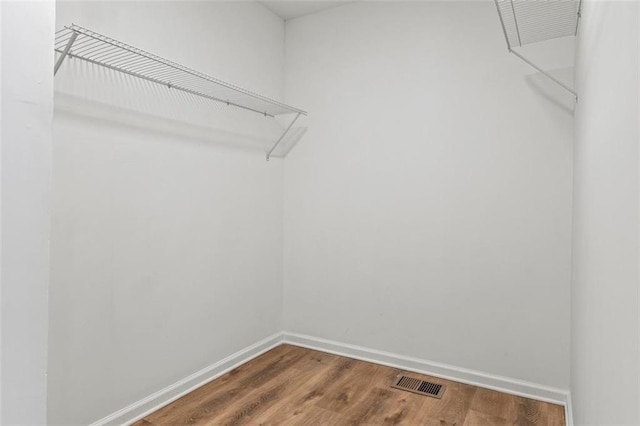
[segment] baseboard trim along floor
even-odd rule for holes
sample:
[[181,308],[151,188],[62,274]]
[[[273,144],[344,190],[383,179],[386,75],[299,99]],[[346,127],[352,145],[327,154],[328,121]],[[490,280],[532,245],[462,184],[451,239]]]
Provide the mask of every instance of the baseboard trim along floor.
[[392,353],[296,333],[286,332],[282,335],[284,343],[335,354],[427,375],[507,393],[532,399],[562,405],[565,409],[565,418],[568,426],[573,426],[570,394],[568,390],[550,387],[533,383],[449,365],[405,356]]
[[283,333],[277,333],[243,349],[235,353],[160,390],[130,405],[91,424],[90,426],[97,426],[131,424],[200,387],[281,344],[283,339]]
[[568,391],[458,367],[405,356],[392,353],[295,333],[284,332],[272,335],[219,361],[116,412],[92,423],[91,426],[99,426],[119,424],[131,424],[241,365],[283,343],[326,352],[414,372],[468,384],[528,398],[563,405],[565,409],[565,418],[568,426],[573,426],[570,395]]

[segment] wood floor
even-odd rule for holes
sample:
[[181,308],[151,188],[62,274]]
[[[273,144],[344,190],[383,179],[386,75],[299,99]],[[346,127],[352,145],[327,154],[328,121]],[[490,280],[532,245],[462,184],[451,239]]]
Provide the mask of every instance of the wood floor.
[[[288,345],[281,345],[140,420],[135,426],[164,425],[280,425],[443,425],[526,425],[565,426],[563,407],[472,386],[421,375],[379,365]],[[391,381],[400,373],[448,385],[441,400],[391,388]]]

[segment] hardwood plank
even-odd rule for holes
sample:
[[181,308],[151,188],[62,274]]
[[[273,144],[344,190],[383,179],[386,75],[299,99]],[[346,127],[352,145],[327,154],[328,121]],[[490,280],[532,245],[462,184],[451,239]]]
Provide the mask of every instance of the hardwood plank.
[[[241,398],[233,403],[236,408],[211,419],[213,424],[226,425],[262,424],[261,417],[273,407],[278,407],[286,403],[293,395],[297,394],[302,385],[313,379],[319,373],[314,369],[299,369],[294,367],[288,369],[278,376],[278,380],[269,385],[257,389],[245,397]],[[330,367],[325,365],[321,365],[316,369],[326,369]]]
[[479,412],[474,410],[469,410],[465,419],[463,426],[508,426],[512,424],[505,419],[497,416]]
[[526,398],[511,395],[487,389],[478,388],[470,409],[486,415],[491,415],[503,418],[510,424],[515,424],[532,425],[539,424],[559,426],[565,424],[564,413],[564,408],[558,405],[548,404]]
[[337,381],[326,388],[325,395],[319,399],[316,405],[322,408],[338,413],[344,413],[349,410],[362,399],[366,397],[368,391],[379,383],[390,383],[393,377],[393,370],[387,367],[360,361],[356,361],[353,368],[348,375],[343,380]]
[[393,398],[385,404],[383,414],[384,417],[377,423],[385,425],[415,425],[425,421],[424,418],[425,409],[424,408],[427,402],[425,397],[407,392],[393,389]]
[[142,419],[135,423],[136,425],[145,426],[150,426],[154,424],[144,419]]
[[[322,357],[318,357],[319,352],[310,356],[312,363],[302,360],[294,367],[306,372],[310,371],[314,372],[313,376],[309,378],[305,381],[304,386],[300,387],[288,397],[272,408],[255,420],[261,424],[283,424],[301,417],[308,421],[308,415],[314,418],[321,417],[327,417],[328,410],[320,409],[315,406],[315,402],[323,396],[322,389],[326,388],[331,381],[335,381],[345,376],[345,371],[347,371],[351,364],[351,360],[345,360],[345,363],[328,363],[318,362]],[[328,417],[336,417],[332,415]]]
[[472,402],[470,409],[483,414],[488,414],[507,419],[515,420],[518,416],[518,411],[519,397],[514,396],[499,392],[487,389],[478,389]]
[[[375,387],[363,394],[361,399],[355,403],[353,407],[347,411],[346,415],[350,424],[381,424],[385,423],[385,417],[389,410],[388,408],[397,395],[393,389],[388,387]],[[391,423],[388,420],[386,423]]]
[[314,369],[318,367],[318,364],[328,366],[336,363],[341,357],[331,354],[313,350],[305,349],[308,353],[297,363],[295,368],[302,369]]
[[[454,382],[403,371],[388,367],[288,345],[281,345],[230,372],[137,422],[135,426],[194,425],[380,425],[535,425],[564,426],[564,408],[560,406]],[[447,389],[441,400],[391,388],[392,381],[399,373],[446,385]]]
[[172,424],[170,425],[199,424],[205,422],[235,401],[277,377],[284,372],[297,361],[307,354],[299,348],[286,345],[282,345],[269,352],[269,357],[263,356],[256,358],[198,389],[179,399],[167,406],[146,417],[146,420],[159,425]]
[[552,426],[564,426],[565,422],[564,417],[564,408],[559,406],[550,404],[541,404],[540,402],[525,398],[520,397],[518,403],[517,417],[515,421],[517,424],[528,425],[535,425],[542,424]]
[[338,386],[343,380],[345,381],[350,380],[354,366],[357,365],[357,361],[352,359],[340,357],[325,374],[321,375],[320,380],[310,386],[302,388],[303,393],[298,401],[298,403],[309,401],[313,401],[314,404],[325,396],[326,392],[331,390],[333,386]]
[[[442,399],[429,398],[429,402],[426,405],[425,409],[428,413],[429,417],[436,419],[443,425],[448,424],[454,425],[459,425],[463,423],[470,408],[477,388],[473,386],[449,381],[446,382],[447,388]],[[439,380],[434,380],[439,383],[445,381]]]
[[265,420],[255,424],[262,425],[316,425],[320,426],[331,425],[340,425],[342,421],[342,417],[338,414],[312,405],[307,405],[299,409],[292,411],[274,418]]

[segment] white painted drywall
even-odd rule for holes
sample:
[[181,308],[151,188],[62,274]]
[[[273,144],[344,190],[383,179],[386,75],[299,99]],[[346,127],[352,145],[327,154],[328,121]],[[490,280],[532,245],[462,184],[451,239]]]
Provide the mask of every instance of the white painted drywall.
[[0,70],[2,91],[0,113],[1,163],[0,213],[1,243],[1,331],[0,354],[2,375],[0,408],[1,412],[0,423],[7,425],[33,425],[46,423],[46,390],[49,259],[51,161],[53,106],[53,57],[51,53],[55,15],[55,4],[49,1],[17,2],[2,2],[2,14],[0,19],[1,61]]
[[578,34],[576,80],[580,97],[575,116],[574,230],[573,247],[572,328],[571,385],[575,425],[637,425],[640,421],[638,410],[640,398],[638,384],[640,380],[638,301],[639,292],[638,267],[639,220],[638,201],[638,145],[640,141],[639,120],[639,7],[637,2],[587,1],[583,3],[582,18]]
[[[572,99],[508,53],[493,2],[359,2],[286,22],[286,101],[309,108],[308,133],[285,161],[285,264],[284,299],[286,330],[566,389],[569,384],[569,361],[572,147]],[[545,47],[550,58],[538,60],[549,70],[571,67],[573,47],[565,42]]]
[[[3,102],[2,99],[2,64],[2,32],[0,29],[0,177],[2,172],[2,150],[1,146],[2,138],[2,120],[3,122],[2,107]],[[0,183],[0,308],[2,301],[2,246],[1,242],[2,238],[2,186]],[[0,345],[0,419],[2,419],[2,375],[2,349]],[[2,341],[2,316],[0,313],[0,344]],[[2,22],[2,2],[0,2],[0,22]],[[45,403],[46,401],[46,395],[45,397]]]
[[[208,102],[194,103],[152,87],[121,78],[72,60],[64,65],[56,78],[56,105],[54,129],[52,251],[49,400],[49,424],[87,424],[124,407],[281,329],[282,235],[282,161],[275,159],[267,163],[264,154],[262,124],[267,118],[243,111],[231,111]],[[57,27],[74,22],[274,98],[282,99],[284,22],[256,2],[58,2]],[[259,147],[234,147],[235,142],[258,137]],[[192,121],[200,124],[194,133]]]

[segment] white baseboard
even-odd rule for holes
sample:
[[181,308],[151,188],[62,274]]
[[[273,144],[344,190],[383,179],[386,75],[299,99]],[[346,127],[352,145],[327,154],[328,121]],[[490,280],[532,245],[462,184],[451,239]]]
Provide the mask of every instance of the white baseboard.
[[572,420],[569,391],[505,377],[481,372],[440,363],[433,362],[368,348],[314,337],[295,333],[284,332],[284,343],[339,355],[414,372],[472,385],[537,400],[563,405],[565,409],[565,417],[567,421],[567,425],[572,426]]
[[335,354],[374,363],[468,384],[537,400],[564,405],[567,426],[573,426],[573,419],[571,407],[571,397],[569,391],[458,367],[349,344],[328,340],[306,335],[285,332],[272,335],[217,362],[165,388],[91,424],[90,426],[129,425],[241,365],[283,343]]
[[239,351],[211,365],[128,406],[93,423],[89,426],[122,425],[128,425],[137,421],[157,410],[241,365],[281,344],[283,339],[282,333],[277,333]]
[[569,426],[574,426],[573,412],[572,409],[572,400],[570,392],[567,396],[567,401],[564,407],[565,407],[565,413],[566,425]]

